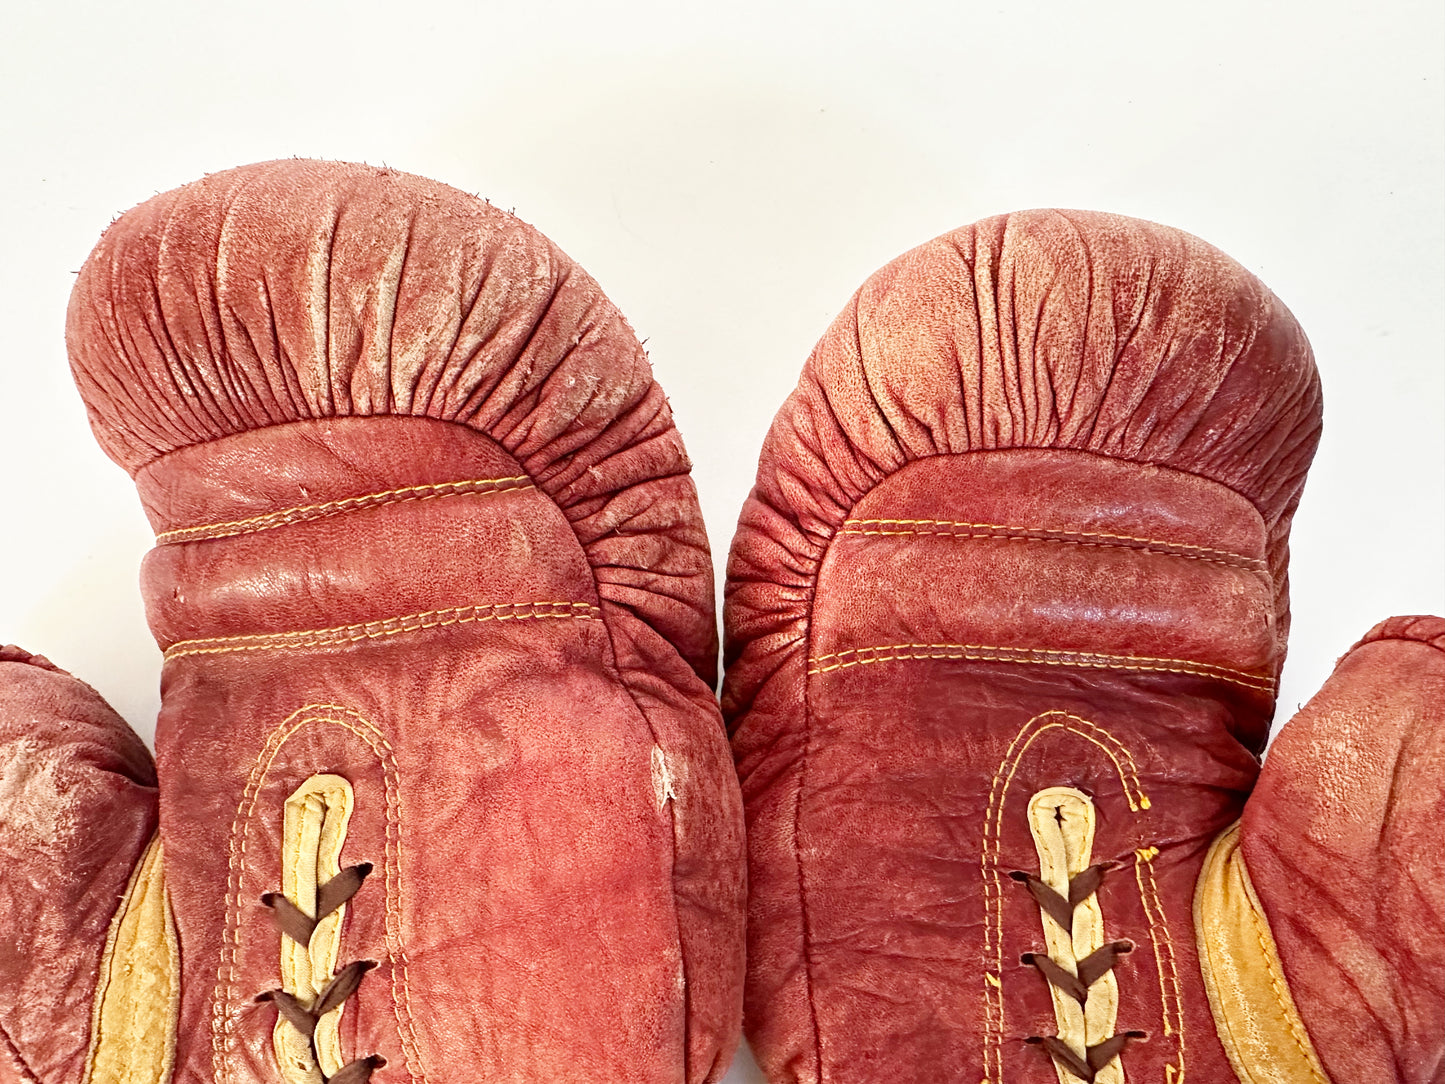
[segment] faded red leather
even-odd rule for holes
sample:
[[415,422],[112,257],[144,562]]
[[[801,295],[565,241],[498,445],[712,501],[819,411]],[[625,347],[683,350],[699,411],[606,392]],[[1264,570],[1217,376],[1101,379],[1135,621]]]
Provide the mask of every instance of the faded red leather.
[[1335,1082],[1425,1084],[1445,1078],[1445,851],[1440,844],[1440,827],[1445,821],[1445,621],[1437,616],[1387,619],[1341,658],[1331,679],[1273,742],[1243,820],[1241,846],[1269,920],[1295,1000],[1324,1067]]
[[[734,776],[712,692],[716,647],[709,554],[684,451],[640,345],[593,281],[536,231],[480,201],[425,179],[368,167],[292,160],[231,170],[150,200],[111,226],[82,270],[70,306],[68,341],[75,375],[100,444],[133,475],[159,540],[141,576],[150,623],[167,657],[157,741],[161,835],[184,972],[176,1081],[275,1082],[275,1005],[255,998],[279,985],[280,935],[260,900],[279,888],[282,804],[299,783],[317,772],[345,775],[356,794],[340,864],[376,867],[347,907],[340,961],[377,960],[341,1016],[347,1057],[384,1056],[375,1081],[713,1081],[724,1073],[737,1039],[742,959],[742,826]],[[58,1022],[84,1038],[89,1018]]]
[[[1288,311],[1257,279],[1206,243],[1165,227],[1099,213],[1032,211],[984,221],[916,248],[872,276],[824,336],[770,432],[729,559],[725,701],[748,817],[751,888],[746,1030],[770,1081],[1054,1082],[1057,1071],[1037,1038],[1056,1034],[1048,981],[1020,957],[1043,949],[1042,910],[1012,872],[1040,874],[1023,803],[1044,787],[1073,786],[1092,798],[1099,820],[1092,861],[1113,863],[1097,893],[1108,937],[1134,945],[1117,963],[1117,1033],[1136,1032],[1121,1056],[1129,1080],[1233,1080],[1207,1001],[1196,953],[1191,903],[1203,857],[1216,836],[1240,816],[1260,769],[1288,627],[1287,532],[1320,431],[1320,389],[1306,339]],[[1320,1050],[1331,1047],[1327,1010],[1317,1012]]]
[[9,645],[0,648],[0,917],[0,1083],[45,1084],[83,1080],[97,972],[116,904],[157,824],[154,768],[145,746],[94,690],[41,657]]

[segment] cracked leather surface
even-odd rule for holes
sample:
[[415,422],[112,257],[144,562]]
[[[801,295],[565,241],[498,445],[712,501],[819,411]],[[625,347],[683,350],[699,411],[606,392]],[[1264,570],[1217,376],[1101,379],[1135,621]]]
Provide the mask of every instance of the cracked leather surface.
[[[375,866],[347,907],[339,961],[377,960],[343,1010],[340,1036],[346,1057],[384,1056],[376,1081],[706,1081],[722,1076],[738,1038],[744,882],[740,799],[714,697],[716,641],[709,553],[684,450],[640,345],[592,279],[536,231],[479,200],[423,178],[362,166],[288,160],[223,172],[141,204],[110,226],[81,272],[69,308],[68,342],[75,376],[100,445],[134,477],[159,541],[141,573],[150,624],[166,657],[156,759],[166,880],[180,939],[182,989],[176,1081],[275,1082],[275,1007],[255,997],[279,985],[280,936],[259,900],[279,887],[282,808],[288,793],[317,772],[346,776],[356,795],[340,863]],[[38,935],[10,968],[0,1013],[34,1079],[72,1081],[90,1029],[89,998],[108,913],[68,881],[35,903]],[[156,794],[133,736],[87,693],[29,694],[30,668],[4,666],[5,724],[69,765],[85,758],[62,743],[72,718],[104,717],[84,767],[120,813],[91,801],[74,845],[95,858],[94,897],[112,900],[156,816]],[[8,899],[42,890],[47,858],[22,854],[1,878]]]
[[[1106,936],[1132,945],[1116,964],[1118,1033],[1135,1032],[1118,1060],[1127,1080],[1233,1080],[1199,973],[1192,909],[1195,883],[1209,844],[1241,815],[1258,776],[1288,630],[1287,532],[1320,431],[1320,389],[1306,338],[1283,304],[1243,268],[1201,240],[1155,224],[1086,212],[1031,211],[983,221],[926,243],[875,273],[825,334],[771,428],[728,560],[724,705],[745,797],[751,886],[745,1030],[771,1082],[1049,1082],[1060,1078],[1038,1039],[1056,1034],[1049,985],[1025,955],[1043,950],[1040,907],[1010,874],[1040,872],[1025,813],[1029,796],[1051,787],[1077,788],[1098,810],[1092,861],[1108,865],[1096,894]],[[1417,928],[1439,932],[1441,871],[1377,821],[1389,754],[1357,764],[1363,830],[1350,837],[1355,871],[1322,890],[1333,910],[1297,896],[1298,876],[1260,861],[1256,875],[1312,1040],[1339,1080],[1389,1081],[1399,1065],[1423,1081],[1438,1063],[1439,968],[1397,1006],[1401,1026],[1376,1039],[1368,1073],[1350,1048],[1380,994],[1339,995],[1340,969],[1311,936],[1388,943],[1370,961],[1380,982],[1412,977],[1408,941],[1379,918],[1341,917],[1356,891],[1372,901],[1401,897],[1362,872],[1392,867],[1415,890]],[[1314,831],[1340,841],[1328,818],[1278,794],[1314,770],[1290,739],[1310,730],[1308,719],[1286,731],[1244,825],[1251,867],[1268,822],[1281,840]],[[1396,720],[1420,742],[1441,723],[1429,671],[1409,659],[1398,662]],[[1329,689],[1389,699],[1365,647],[1349,658]],[[1418,812],[1439,806],[1441,787],[1430,755],[1401,759]]]

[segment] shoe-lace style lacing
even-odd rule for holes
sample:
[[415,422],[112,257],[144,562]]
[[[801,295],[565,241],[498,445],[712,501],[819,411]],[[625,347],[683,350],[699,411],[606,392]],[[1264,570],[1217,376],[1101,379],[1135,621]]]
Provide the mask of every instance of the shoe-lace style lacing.
[[[1088,1002],[1090,988],[1113,970],[1119,958],[1133,950],[1134,945],[1127,941],[1107,942],[1075,963],[1073,973],[1043,952],[1028,952],[1019,957],[1022,963],[1033,966],[1047,981],[1083,1006]],[[1072,930],[1075,910],[1095,894],[1112,864],[1091,865],[1069,879],[1068,895],[1064,896],[1036,876],[1023,871],[1012,871],[1011,878],[1026,887],[1042,911],[1066,931]],[[1057,1036],[1029,1036],[1026,1042],[1040,1046],[1060,1066],[1076,1077],[1092,1084],[1098,1075],[1131,1041],[1146,1037],[1140,1030],[1119,1033],[1079,1051]]]
[[[317,889],[314,918],[280,892],[270,892],[262,896],[261,901],[269,910],[272,921],[282,936],[308,948],[319,924],[350,901],[357,894],[373,867],[369,862],[343,869]],[[320,1065],[313,1039],[321,1018],[341,1006],[358,988],[365,974],[377,966],[375,961],[363,960],[351,963],[342,968],[316,997],[308,1002],[284,989],[274,989],[258,995],[256,1001],[274,1003],[280,1016],[312,1044],[312,1054]],[[351,1061],[332,1076],[320,1076],[326,1084],[367,1084],[375,1071],[387,1063],[379,1054]]]

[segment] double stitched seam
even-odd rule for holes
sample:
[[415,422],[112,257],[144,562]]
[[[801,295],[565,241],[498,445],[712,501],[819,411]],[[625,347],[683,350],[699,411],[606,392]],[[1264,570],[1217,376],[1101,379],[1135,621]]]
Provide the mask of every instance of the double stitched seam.
[[342,645],[455,625],[492,621],[539,619],[593,619],[600,615],[598,608],[590,603],[557,601],[486,604],[420,612],[376,621],[329,628],[178,641],[165,651],[164,659],[169,660],[186,656],[272,650],[289,650]]
[[1074,532],[1035,527],[922,519],[849,519],[839,533],[869,536],[937,536],[964,539],[989,539],[1043,542],[1125,549],[1153,554],[1205,561],[1248,571],[1267,572],[1266,562],[1262,559],[1230,551],[1146,537],[1098,532]]
[[158,533],[155,540],[161,545],[232,537],[392,504],[423,501],[462,495],[483,496],[534,489],[526,475],[501,478],[465,480],[412,486],[313,504],[297,506],[243,519],[182,527]]
[[421,1057],[410,993],[408,956],[403,944],[400,911],[404,858],[401,797],[394,751],[383,734],[350,708],[332,704],[311,704],[297,710],[275,728],[259,754],[238,806],[228,845],[228,876],[227,923],[218,964],[212,1014],[213,1073],[217,1081],[231,1080],[228,1057],[237,1017],[231,1007],[236,1000],[239,966],[240,924],[239,903],[243,886],[251,820],[267,775],[285,743],[308,724],[338,725],[363,741],[382,765],[385,781],[386,855],[385,882],[388,950],[402,965],[391,968],[393,1009],[408,1062],[416,1066],[423,1084],[429,1081]]
[[[1054,729],[1085,739],[1105,753],[1113,765],[1129,809],[1136,814],[1151,808],[1151,801],[1142,790],[1132,753],[1111,732],[1086,719],[1063,711],[1049,711],[1030,719],[1016,734],[992,778],[982,840],[980,868],[985,897],[984,996],[985,1034],[983,1048],[985,1084],[1002,1084],[1005,1019],[1002,983],[1003,969],[1003,885],[999,872],[1002,826],[1008,792],[1023,755],[1037,738]],[[1153,911],[1144,898],[1141,879],[1141,900],[1158,960],[1160,943],[1166,946],[1177,1005],[1181,1005],[1172,941],[1166,917],[1155,892]],[[1185,1038],[1182,1011],[1176,1008],[1174,1029],[1169,1029],[1169,1005],[1161,967],[1161,1013],[1166,1023],[1166,1035],[1176,1035],[1179,1069],[1166,1065],[1167,1084],[1183,1084],[1185,1077]]]
[[[1135,872],[1141,900],[1150,929],[1161,993],[1162,1029],[1166,1037],[1178,1036],[1179,1064],[1177,1075],[1169,1071],[1174,1067],[1166,1067],[1167,1084],[1183,1084],[1185,1069],[1185,1048],[1182,986],[1179,978],[1173,941],[1167,924],[1152,865],[1159,852],[1157,847],[1150,846],[1136,850]],[[1165,980],[1166,965],[1168,970],[1168,985]],[[1169,995],[1172,991],[1172,1015]]]
[[906,643],[871,646],[815,656],[809,658],[809,674],[822,674],[855,666],[897,661],[933,659],[999,662],[1141,672],[1162,672],[1187,674],[1215,679],[1258,691],[1274,692],[1275,679],[1227,667],[1178,659],[1041,648],[952,643]]
[[[1272,993],[1280,1010],[1281,1016],[1287,1023],[1290,1035],[1299,1053],[1301,1064],[1313,1066],[1315,1060],[1313,1049],[1307,1038],[1300,1031],[1300,1021],[1283,984],[1283,977],[1278,973],[1275,954],[1271,950],[1262,919],[1258,909],[1252,905],[1248,908],[1261,953],[1261,960],[1268,975]],[[1326,1084],[1311,1068],[1311,1079],[1319,1084]]]

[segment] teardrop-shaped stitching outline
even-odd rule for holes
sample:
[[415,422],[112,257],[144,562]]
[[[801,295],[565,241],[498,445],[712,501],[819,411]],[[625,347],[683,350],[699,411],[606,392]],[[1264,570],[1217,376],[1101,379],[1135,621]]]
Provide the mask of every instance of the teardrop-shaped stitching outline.
[[413,1079],[429,1084],[421,1057],[410,996],[409,962],[401,937],[402,859],[404,852],[401,829],[402,809],[395,753],[383,733],[354,710],[337,704],[309,704],[295,711],[274,728],[256,758],[233,820],[228,847],[228,889],[225,926],[219,958],[211,1014],[213,1078],[220,1084],[232,1080],[227,1055],[233,1047],[235,1030],[240,929],[240,902],[250,825],[266,778],[283,745],[303,729],[314,724],[339,726],[362,740],[382,766],[385,798],[386,835],[384,869],[386,908],[386,940],[388,952],[400,965],[391,967],[392,1002],[404,1055]]
[[[985,916],[983,987],[985,1033],[983,1048],[983,1084],[1003,1084],[1004,999],[1003,994],[1003,886],[998,867],[1002,824],[1009,788],[1025,751],[1042,735],[1056,729],[1086,740],[1103,752],[1112,764],[1128,807],[1137,819],[1152,806],[1140,783],[1137,765],[1130,750],[1105,728],[1069,712],[1054,709],[1032,717],[1017,732],[992,778],[982,840],[980,867],[984,888]],[[1185,1039],[1181,989],[1172,939],[1152,871],[1153,847],[1136,850],[1136,876],[1142,908],[1149,924],[1161,992],[1161,1017],[1164,1036],[1177,1038],[1177,1065],[1166,1065],[1168,1084],[1183,1084],[1185,1077]]]

